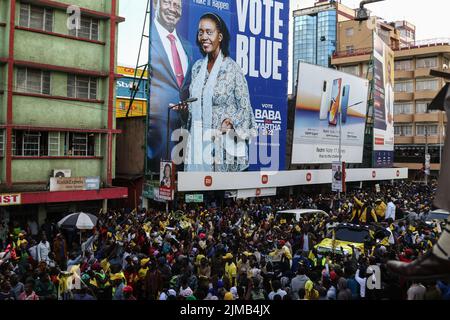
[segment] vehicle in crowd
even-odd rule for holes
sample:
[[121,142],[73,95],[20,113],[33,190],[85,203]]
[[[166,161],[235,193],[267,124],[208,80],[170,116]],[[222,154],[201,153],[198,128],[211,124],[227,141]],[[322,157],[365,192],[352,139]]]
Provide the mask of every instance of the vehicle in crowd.
[[353,248],[356,248],[360,252],[366,253],[367,249],[377,244],[380,244],[385,246],[389,246],[389,242],[390,232],[382,227],[373,225],[369,226],[346,223],[341,223],[330,230],[330,234],[328,236],[315,246],[317,252],[322,254],[327,253],[331,253],[349,255],[353,255]]
[[275,219],[278,220],[284,220],[287,222],[295,221],[293,222],[299,222],[301,218],[309,219],[312,216],[327,217],[329,216],[325,211],[317,209],[291,209],[287,210],[282,210],[277,212],[276,215]]

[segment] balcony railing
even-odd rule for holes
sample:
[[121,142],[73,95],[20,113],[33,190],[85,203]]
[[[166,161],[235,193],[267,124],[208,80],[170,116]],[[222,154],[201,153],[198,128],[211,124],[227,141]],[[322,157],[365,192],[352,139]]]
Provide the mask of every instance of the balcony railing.
[[[440,46],[450,46],[450,38],[435,38],[433,39],[429,39],[416,41],[408,43],[404,43],[400,44],[400,48],[391,48],[395,51],[407,50],[420,48]],[[342,58],[354,56],[358,56],[363,55],[372,54],[374,48],[370,47],[368,48],[363,48],[355,49],[340,51],[335,51],[333,54],[333,58]]]
[[335,51],[333,54],[333,58],[342,58],[354,56],[358,56],[363,55],[372,54],[373,48],[371,47],[369,48],[364,48],[356,49],[341,51]]
[[450,45],[450,38],[434,38],[432,39],[420,40],[412,42],[407,43],[403,43],[399,46],[401,46],[400,50],[405,50],[419,48],[430,47],[446,45]]

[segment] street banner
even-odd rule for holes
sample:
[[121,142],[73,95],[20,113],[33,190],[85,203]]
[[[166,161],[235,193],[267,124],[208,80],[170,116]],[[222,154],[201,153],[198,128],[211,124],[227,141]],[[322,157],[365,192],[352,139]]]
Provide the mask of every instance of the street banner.
[[394,101],[394,54],[391,48],[374,32],[374,48],[373,52],[374,74],[374,85],[373,89],[374,109],[374,128],[373,167],[377,168],[388,167],[393,167],[394,158],[394,115],[393,111]]
[[[280,0],[264,1],[260,0],[152,0],[149,60],[151,72],[147,136],[147,151],[146,172],[159,173],[159,161],[164,158],[174,162],[178,171],[195,172],[234,172],[267,170],[276,171],[284,169],[287,121],[288,50],[289,2]],[[173,108],[168,111],[169,105],[189,101],[183,108]],[[208,56],[214,56],[214,66],[208,66]],[[169,144],[169,155],[164,151]],[[166,15],[169,6],[172,14]]]
[[164,200],[171,201],[174,199],[175,179],[174,164],[170,161],[160,161],[160,177],[159,194],[159,198]]
[[344,168],[345,164],[343,163],[337,162],[333,162],[332,167],[332,191],[339,192],[345,192],[345,170]]
[[300,62],[298,69],[298,79],[294,131],[292,157],[292,164],[329,164],[340,159],[348,163],[362,163],[366,119],[368,90],[369,84],[367,80],[345,73],[315,65]]
[[50,177],[50,192],[59,191],[75,191],[96,190],[100,190],[100,179],[99,175],[94,177]]

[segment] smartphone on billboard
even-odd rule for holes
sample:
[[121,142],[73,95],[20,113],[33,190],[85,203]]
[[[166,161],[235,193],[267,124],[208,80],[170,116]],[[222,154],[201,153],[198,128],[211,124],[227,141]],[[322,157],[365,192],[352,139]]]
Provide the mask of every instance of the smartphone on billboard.
[[329,115],[328,120],[330,125],[337,125],[337,118],[340,106],[340,97],[342,80],[341,78],[333,80],[333,84],[332,88],[331,101],[329,111]]
[[344,85],[342,91],[341,112],[341,117],[342,123],[346,123],[347,118],[348,106],[349,101],[350,85]]
[[320,120],[326,120],[328,115],[329,107],[328,87],[328,83],[327,81],[323,81],[322,91],[321,98],[320,113],[320,117],[319,115]]

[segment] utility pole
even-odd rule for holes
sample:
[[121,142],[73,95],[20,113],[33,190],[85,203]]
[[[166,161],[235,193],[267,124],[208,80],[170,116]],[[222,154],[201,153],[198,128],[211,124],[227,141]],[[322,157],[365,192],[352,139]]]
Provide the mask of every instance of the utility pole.
[[428,176],[430,172],[429,166],[430,160],[430,158],[428,152],[428,127],[429,126],[425,125],[425,167],[425,184],[428,185]]

